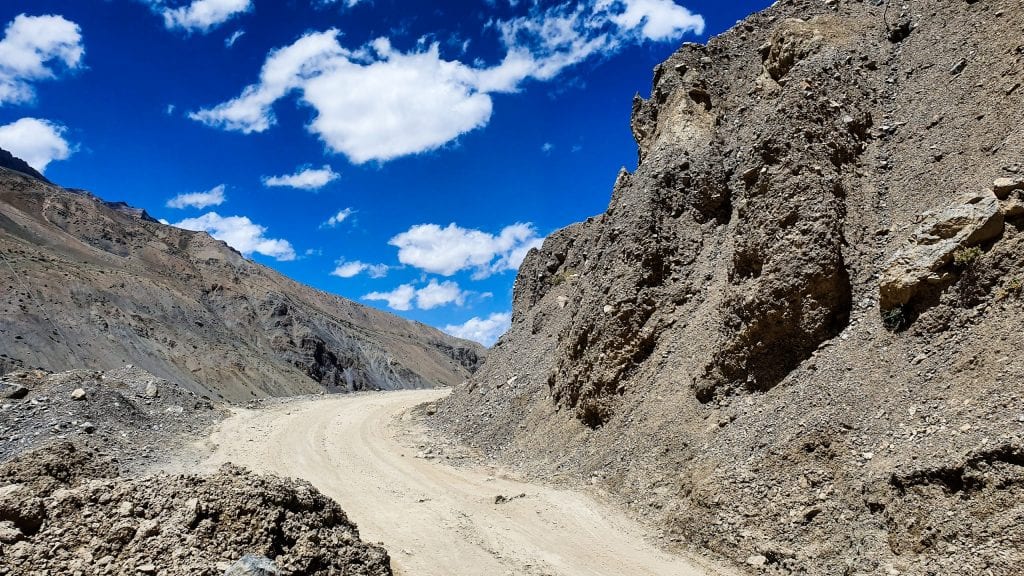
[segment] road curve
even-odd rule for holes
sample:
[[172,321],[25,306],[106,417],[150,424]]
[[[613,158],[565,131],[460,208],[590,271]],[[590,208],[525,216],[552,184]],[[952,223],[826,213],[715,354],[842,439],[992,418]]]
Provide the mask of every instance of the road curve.
[[[486,469],[455,468],[438,461],[416,458],[416,450],[396,432],[398,417],[416,405],[441,398],[447,391],[432,390],[360,394],[301,400],[258,410],[239,409],[212,434],[213,452],[204,463],[208,469],[230,461],[255,470],[305,479],[337,501],[358,526],[364,540],[383,543],[392,556],[395,573],[401,576],[501,576],[505,575],[596,576],[707,576],[729,574],[704,561],[667,554],[644,540],[642,528],[614,509],[581,493],[496,478]],[[502,504],[494,504],[498,495],[527,495]]]

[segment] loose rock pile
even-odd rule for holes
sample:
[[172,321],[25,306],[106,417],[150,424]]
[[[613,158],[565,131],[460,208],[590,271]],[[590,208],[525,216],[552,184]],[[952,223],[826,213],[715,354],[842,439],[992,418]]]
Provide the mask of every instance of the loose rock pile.
[[338,506],[306,482],[257,475],[228,464],[211,476],[155,476],[138,479],[119,478],[112,462],[68,442],[21,455],[0,467],[0,575],[13,576],[42,574],[91,575],[113,574],[191,576],[280,574],[374,576],[391,575],[388,555],[382,548],[360,542],[358,531]]
[[13,372],[0,377],[0,463],[24,451],[56,441],[72,440],[98,448],[116,457],[123,470],[136,470],[148,467],[169,453],[169,449],[196,438],[227,414],[226,410],[208,399],[130,365],[117,370],[103,372],[76,370],[53,374],[37,370]]

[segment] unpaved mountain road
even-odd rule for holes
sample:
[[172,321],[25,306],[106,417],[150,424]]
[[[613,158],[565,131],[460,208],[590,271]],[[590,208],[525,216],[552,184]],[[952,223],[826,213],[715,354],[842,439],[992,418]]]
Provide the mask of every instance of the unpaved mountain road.
[[[391,554],[396,574],[403,576],[497,576],[512,575],[591,576],[704,576],[730,574],[704,561],[667,554],[643,539],[644,530],[621,513],[581,493],[494,477],[494,470],[454,467],[440,461],[416,458],[417,449],[397,429],[405,425],[400,416],[417,405],[441,398],[447,391],[429,390],[348,395],[295,401],[258,410],[239,409],[210,436],[213,451],[204,464],[210,469],[230,461],[259,471],[306,479],[338,502],[358,526],[364,540],[382,542]],[[502,504],[494,503],[498,495],[527,495]]]

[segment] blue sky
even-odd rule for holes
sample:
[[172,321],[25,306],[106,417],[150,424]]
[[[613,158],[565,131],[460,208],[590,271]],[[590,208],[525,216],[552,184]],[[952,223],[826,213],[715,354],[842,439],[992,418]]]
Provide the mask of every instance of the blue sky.
[[524,254],[554,230],[604,211],[619,167],[635,168],[636,148],[628,128],[632,96],[649,92],[652,68],[685,41],[704,42],[769,1],[584,0],[568,2],[469,0],[431,4],[410,0],[6,0],[0,7],[0,147],[16,152],[60,185],[87,189],[106,199],[127,201],[172,224],[211,232],[250,257],[304,283],[490,344],[507,324],[515,271]]

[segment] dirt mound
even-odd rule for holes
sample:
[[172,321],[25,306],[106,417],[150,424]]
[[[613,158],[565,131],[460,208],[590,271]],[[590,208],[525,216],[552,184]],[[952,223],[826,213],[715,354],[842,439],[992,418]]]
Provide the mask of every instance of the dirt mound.
[[1019,535],[1007,528],[1024,513],[1017,497],[1024,473],[1018,454],[1024,442],[1024,335],[1017,325],[1024,314],[1024,165],[1024,82],[1023,7],[1014,0],[897,3],[844,0],[790,0],[777,3],[703,46],[688,43],[655,70],[651,97],[634,102],[632,126],[640,150],[637,171],[619,173],[607,212],[555,234],[525,260],[516,283],[512,328],[491,353],[484,368],[437,408],[436,425],[527,473],[603,489],[663,529],[665,542],[708,547],[755,572],[805,574],[1016,574],[1024,558]]
[[53,374],[38,370],[13,372],[0,377],[0,462],[31,449],[55,442],[71,440],[112,455],[122,471],[138,471],[149,467],[200,436],[228,413],[223,406],[129,364],[119,369],[103,372],[76,370]]
[[228,464],[211,476],[158,476],[136,479],[117,478],[113,464],[67,443],[20,456],[0,467],[0,574],[13,575],[49,573],[70,574],[124,574],[219,575],[238,562],[271,567],[281,574],[390,575],[389,557],[382,548],[360,542],[358,531],[338,506],[305,482],[258,475]]

